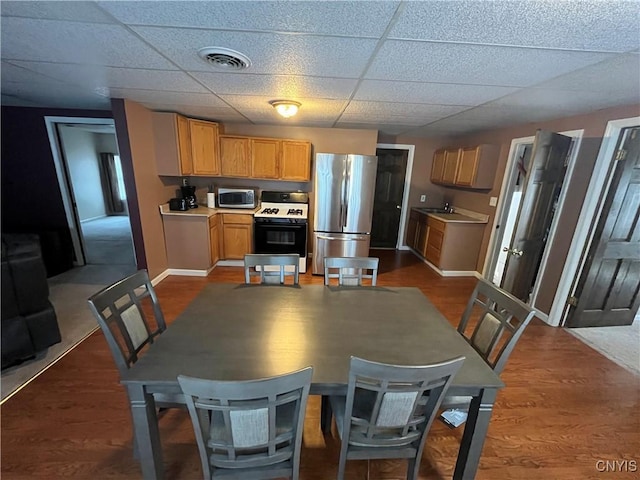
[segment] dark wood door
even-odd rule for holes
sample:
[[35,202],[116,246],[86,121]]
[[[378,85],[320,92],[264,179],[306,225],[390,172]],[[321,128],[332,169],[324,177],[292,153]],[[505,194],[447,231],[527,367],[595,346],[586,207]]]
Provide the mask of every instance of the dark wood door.
[[404,183],[408,157],[408,152],[404,150],[386,149],[377,149],[378,162],[374,202],[374,210],[372,220],[371,248],[396,248],[404,190]]
[[572,139],[556,133],[539,130],[536,134],[529,167],[526,173],[524,189],[501,284],[502,288],[508,291],[525,302],[529,300],[530,293],[537,276],[542,257],[566,170],[567,157]]
[[621,131],[621,148],[617,149],[613,160],[614,170],[611,182],[575,292],[577,305],[570,307],[566,323],[567,327],[609,326],[631,325],[640,307],[640,127]]

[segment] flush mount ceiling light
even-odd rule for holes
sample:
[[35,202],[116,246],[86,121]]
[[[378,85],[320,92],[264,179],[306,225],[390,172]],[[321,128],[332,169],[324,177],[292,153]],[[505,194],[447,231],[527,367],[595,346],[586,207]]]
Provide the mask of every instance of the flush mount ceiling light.
[[286,100],[276,100],[269,102],[276,110],[282,117],[288,118],[294,116],[297,112],[301,104],[298,102]]
[[247,56],[239,52],[223,47],[205,47],[198,50],[198,54],[203,60],[217,68],[228,70],[241,70],[249,68],[251,61]]

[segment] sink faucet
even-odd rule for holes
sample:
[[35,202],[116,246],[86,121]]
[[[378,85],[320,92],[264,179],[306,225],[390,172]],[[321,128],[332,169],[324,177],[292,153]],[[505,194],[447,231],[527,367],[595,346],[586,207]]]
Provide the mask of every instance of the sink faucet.
[[450,205],[449,202],[446,202],[443,209],[447,213],[454,213],[454,209],[453,206]]

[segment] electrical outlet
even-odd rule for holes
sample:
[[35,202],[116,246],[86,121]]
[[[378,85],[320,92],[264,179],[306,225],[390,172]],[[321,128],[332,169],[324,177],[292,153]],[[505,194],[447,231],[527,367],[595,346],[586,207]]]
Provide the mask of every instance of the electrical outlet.
[[498,197],[490,197],[489,204],[490,206],[494,206],[494,208],[497,204]]
[[423,203],[426,201],[426,195],[421,195],[420,198],[420,202]]

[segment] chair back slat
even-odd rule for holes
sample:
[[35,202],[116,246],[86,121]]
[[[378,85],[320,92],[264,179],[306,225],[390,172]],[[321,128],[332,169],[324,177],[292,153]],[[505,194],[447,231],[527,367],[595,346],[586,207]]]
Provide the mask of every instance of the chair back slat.
[[324,257],[324,281],[325,285],[330,285],[332,279],[338,279],[338,286],[363,286],[363,279],[369,279],[372,286],[376,286],[379,262],[379,258],[373,257]]
[[477,284],[470,298],[457,329],[493,369],[496,373],[500,374],[523,331],[535,315],[535,310],[515,297],[484,279],[480,279]]
[[249,284],[252,283],[252,278],[259,277],[259,283],[268,284],[286,284],[286,278],[291,278],[293,285],[299,285],[299,266],[300,258],[299,254],[248,254],[244,256],[245,283]]
[[141,351],[166,329],[166,323],[157,297],[146,270],[141,270],[103,289],[88,299],[89,307],[96,319],[104,335],[120,373],[124,373],[132,364],[136,362]]
[[426,437],[444,395],[454,376],[464,362],[463,356],[435,364],[420,366],[407,366],[378,363],[352,356],[346,397],[333,396],[330,400],[342,442],[338,474],[339,479],[344,479],[345,465],[347,459],[390,458],[409,458],[407,478],[416,479]]
[[222,477],[229,478],[245,478],[249,469],[260,469],[250,471],[251,478],[274,478],[280,476],[291,476],[298,471],[304,418],[313,369],[308,367],[296,372],[275,377],[246,381],[218,381],[201,379],[179,375],[178,380],[183,391],[192,420],[199,450],[205,479]]

